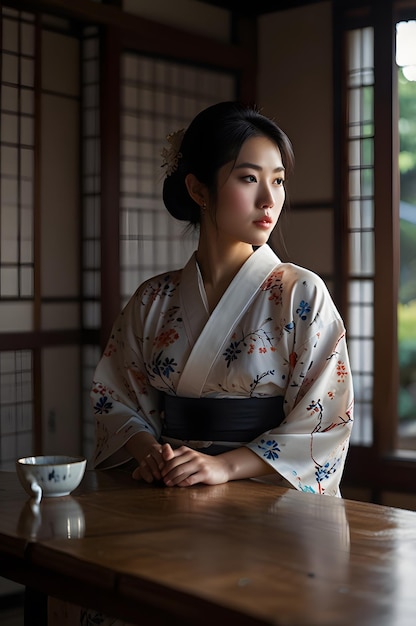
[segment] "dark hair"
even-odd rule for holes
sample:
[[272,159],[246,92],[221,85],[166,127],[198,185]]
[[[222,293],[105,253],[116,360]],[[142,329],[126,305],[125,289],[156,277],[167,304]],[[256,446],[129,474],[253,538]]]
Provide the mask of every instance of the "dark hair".
[[280,150],[282,161],[287,173],[293,169],[294,155],[290,140],[275,122],[261,114],[256,108],[244,105],[238,102],[220,102],[209,107],[197,114],[185,132],[180,149],[181,156],[178,161],[178,168],[165,178],[163,186],[163,201],[169,212],[177,219],[187,221],[195,225],[200,222],[200,208],[190,196],[186,188],[185,177],[192,172],[200,182],[206,185],[212,198],[216,198],[217,171],[225,164],[236,160],[243,144],[250,137],[265,136],[275,143]]

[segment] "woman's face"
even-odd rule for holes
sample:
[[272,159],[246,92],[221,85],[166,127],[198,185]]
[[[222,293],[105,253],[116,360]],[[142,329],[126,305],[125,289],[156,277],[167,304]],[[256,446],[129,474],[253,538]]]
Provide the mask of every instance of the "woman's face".
[[248,139],[243,145],[235,163],[226,164],[219,170],[215,216],[216,236],[231,244],[241,242],[257,246],[266,243],[279,218],[285,199],[284,176],[284,169],[279,149],[270,139],[261,136]]

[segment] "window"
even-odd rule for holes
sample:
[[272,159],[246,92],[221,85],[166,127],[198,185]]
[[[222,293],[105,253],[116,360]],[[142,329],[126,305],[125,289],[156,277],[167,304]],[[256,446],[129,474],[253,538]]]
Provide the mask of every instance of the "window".
[[[343,43],[339,46],[340,88],[340,106],[342,125],[339,129],[340,144],[339,161],[341,170],[340,203],[345,236],[344,259],[340,261],[343,273],[345,311],[356,397],[356,421],[347,473],[355,484],[373,489],[373,500],[382,499],[382,492],[390,489],[400,491],[414,490],[414,473],[416,469],[416,256],[416,129],[415,121],[416,85],[409,78],[410,74],[396,62],[396,50],[403,52],[403,40],[399,39],[400,24],[416,18],[416,1],[407,3],[406,14],[392,1],[355,8],[334,9],[335,34],[339,28]],[[403,66],[416,64],[415,36],[411,41],[412,59]]]
[[35,26],[33,15],[4,8],[0,20],[2,32],[1,41],[1,51],[2,65],[0,90],[1,100],[0,145],[0,285],[0,332],[8,332],[31,329],[33,322],[34,272],[34,178],[35,124]]
[[162,191],[163,173],[161,169],[161,152],[168,134],[187,126],[192,118],[202,109],[220,100],[233,99],[236,91],[235,77],[229,73],[147,57],[129,51],[122,55],[121,98],[121,167],[120,230],[121,298],[123,305],[142,282],[147,278],[172,268],[184,265],[197,245],[197,241],[192,233],[183,233],[185,225],[180,223],[169,215],[162,202]]
[[[81,450],[81,396],[79,366],[81,349],[79,267],[79,135],[79,63],[80,29],[68,20],[54,20],[48,15],[2,7],[0,14],[0,50],[1,54],[0,89],[1,115],[0,124],[0,464],[4,467],[13,466],[16,457],[62,449],[78,454]],[[85,369],[90,373],[93,356],[86,345]],[[93,264],[89,250],[85,250],[87,261]],[[71,428],[65,428],[72,419]]]
[[0,351],[0,460],[4,468],[14,468],[15,459],[30,454],[32,447],[33,425],[33,373],[32,352],[27,350],[18,350],[14,351]]
[[373,443],[372,422],[372,411],[374,356],[374,160],[374,78],[373,31],[371,27],[349,31],[347,38],[347,114],[346,127],[348,164],[347,179],[347,223],[349,258],[348,275],[348,319],[349,349],[355,389],[355,426],[352,437],[352,443],[369,445]]
[[[1,103],[0,136],[0,334],[9,334],[33,330],[34,307],[34,211],[35,102],[35,16],[3,7],[0,14],[1,68],[0,99]],[[15,458],[31,453],[33,444],[34,414],[35,407],[33,394],[34,378],[33,352],[27,349],[0,349],[0,463],[5,467],[14,467]]]
[[399,420],[399,448],[416,450],[416,43],[416,20],[408,20],[396,23],[396,60],[398,76],[397,85],[399,108],[398,130],[400,145],[399,159],[400,185],[400,265],[398,307],[398,342],[399,376],[398,412]]

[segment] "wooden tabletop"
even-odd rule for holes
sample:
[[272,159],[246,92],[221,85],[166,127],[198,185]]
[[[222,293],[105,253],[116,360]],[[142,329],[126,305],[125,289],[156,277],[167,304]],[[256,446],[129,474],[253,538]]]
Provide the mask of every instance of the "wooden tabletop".
[[14,472],[0,472],[0,574],[49,594],[103,610],[110,614],[153,626],[233,624],[237,625],[356,626],[410,626],[416,624],[416,512],[294,491],[253,481],[238,481],[216,486],[202,486],[181,489],[145,485],[132,480],[129,473],[118,470],[87,471],[80,486],[71,496],[43,499],[38,513],[18,482]]

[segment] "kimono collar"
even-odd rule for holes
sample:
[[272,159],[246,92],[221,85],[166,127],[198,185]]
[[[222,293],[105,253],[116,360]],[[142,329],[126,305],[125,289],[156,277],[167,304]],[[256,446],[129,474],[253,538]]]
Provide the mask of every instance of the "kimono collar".
[[204,385],[212,366],[236,324],[251,304],[265,280],[271,272],[281,261],[266,243],[255,251],[242,266],[228,287],[211,315],[207,311],[206,302],[199,279],[195,252],[183,270],[180,294],[186,332],[193,347],[183,371],[177,387],[177,395],[188,397],[200,397]]

